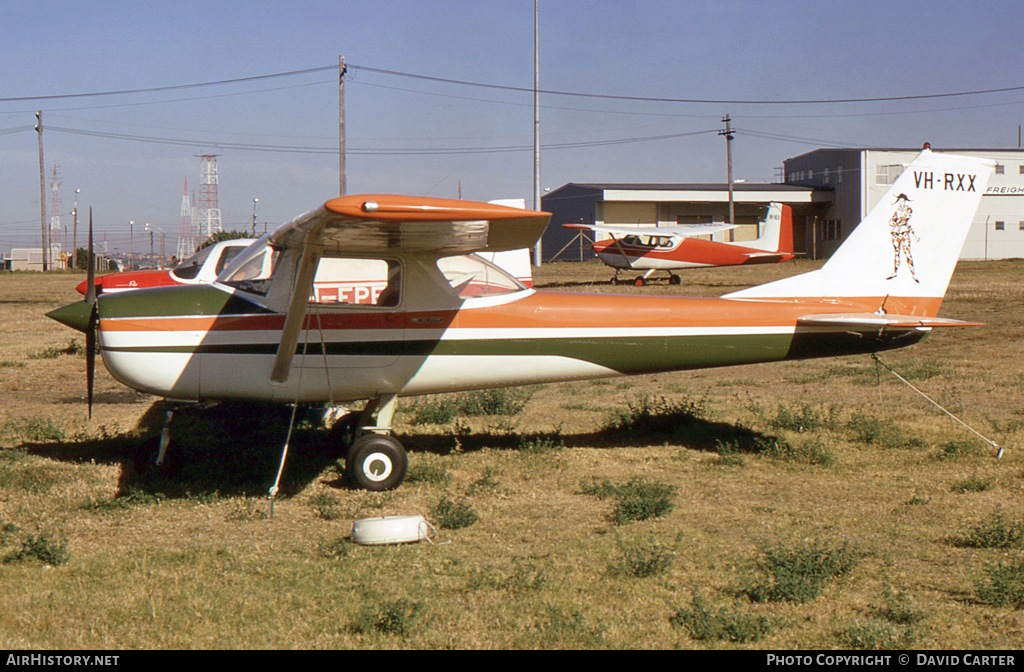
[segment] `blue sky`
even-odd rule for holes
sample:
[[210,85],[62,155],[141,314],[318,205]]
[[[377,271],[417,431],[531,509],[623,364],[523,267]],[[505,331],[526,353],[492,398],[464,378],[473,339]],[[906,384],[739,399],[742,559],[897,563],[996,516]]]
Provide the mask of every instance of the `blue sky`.
[[[341,54],[352,67],[346,80],[349,193],[399,192],[480,200],[521,197],[533,202],[533,94],[387,74],[378,70],[529,89],[533,82],[533,3],[529,0],[212,2],[1,2],[0,9],[0,251],[39,244],[39,182],[34,110],[43,109],[46,171],[56,163],[61,177],[61,220],[66,223],[78,188],[80,211],[92,205],[98,230],[112,248],[128,248],[128,221],[148,222],[166,232],[169,248],[178,231],[183,179],[197,191],[201,153],[219,153],[221,215],[227,229],[251,222],[253,198],[259,198],[258,219],[276,225],[320,204],[338,190],[338,95],[336,70],[155,93],[68,98],[35,97],[187,85],[334,66]],[[1018,35],[1024,24],[1024,4],[1014,0],[890,2],[540,0],[541,89],[616,96],[728,101],[887,98],[1022,87]],[[1000,93],[917,100],[836,104],[660,103],[546,94],[541,97],[542,187],[554,189],[568,182],[725,182],[725,142],[717,133],[725,113],[734,119],[734,178],[770,182],[784,159],[824,146],[951,147],[1015,148],[1024,113],[1024,90]],[[300,151],[266,151],[268,146],[313,148]],[[395,150],[424,150],[416,155],[383,154]],[[669,135],[673,138],[604,144]]]

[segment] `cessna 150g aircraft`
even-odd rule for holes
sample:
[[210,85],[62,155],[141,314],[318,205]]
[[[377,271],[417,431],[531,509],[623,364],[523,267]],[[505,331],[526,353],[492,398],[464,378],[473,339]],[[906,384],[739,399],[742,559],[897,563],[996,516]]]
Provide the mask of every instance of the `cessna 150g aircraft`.
[[359,487],[382,490],[400,485],[407,465],[404,449],[391,435],[391,422],[398,397],[486,388],[877,352],[918,343],[935,327],[970,324],[936,316],[992,167],[991,162],[924,150],[827,263],[818,270],[715,298],[590,295],[535,291],[473,253],[531,247],[547,225],[549,214],[482,203],[385,195],[338,197],[272,232],[243,252],[212,284],[159,288],[94,296],[49,313],[51,317],[87,333],[87,372],[97,346],[110,373],[127,386],[176,401],[247,399],[320,404],[368,400],[358,426],[361,434],[348,449],[346,471]]
[[794,259],[791,207],[778,203],[770,203],[765,220],[760,223],[761,234],[757,239],[745,242],[723,242],[699,239],[695,237],[737,228],[737,225],[722,223],[687,224],[645,228],[583,224],[564,224],[566,228],[586,229],[610,234],[610,239],[593,242],[593,250],[603,262],[617,271],[610,282],[618,284],[621,270],[646,270],[645,274],[631,281],[641,287],[656,270],[668,271],[670,284],[680,284],[682,279],[671,271],[678,269],[780,262]]

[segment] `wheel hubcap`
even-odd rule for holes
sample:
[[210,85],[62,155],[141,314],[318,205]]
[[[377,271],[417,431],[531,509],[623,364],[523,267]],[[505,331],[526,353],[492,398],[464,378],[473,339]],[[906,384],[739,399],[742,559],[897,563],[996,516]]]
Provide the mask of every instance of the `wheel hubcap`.
[[365,477],[369,480],[375,482],[379,482],[383,481],[389,477],[393,470],[393,464],[390,458],[382,452],[375,452],[365,458],[362,463],[362,470]]

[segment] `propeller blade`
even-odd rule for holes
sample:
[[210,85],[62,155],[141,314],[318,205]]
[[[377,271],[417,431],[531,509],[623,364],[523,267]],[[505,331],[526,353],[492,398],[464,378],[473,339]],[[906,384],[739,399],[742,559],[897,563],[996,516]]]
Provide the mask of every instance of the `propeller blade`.
[[91,308],[86,336],[87,396],[88,416],[91,421],[92,414],[93,395],[95,372],[96,338],[96,333],[98,318],[98,310],[95,302]]
[[90,205],[89,216],[89,231],[88,254],[87,283],[87,288],[85,300],[88,304],[92,305],[96,304],[95,274],[95,266],[93,252],[93,233],[92,210]]
[[95,370],[96,338],[98,322],[98,306],[95,283],[95,266],[93,242],[93,228],[92,209],[90,205],[89,216],[89,239],[87,281],[87,289],[85,301],[90,307],[88,326],[86,332],[87,388],[87,396],[88,416],[91,421],[92,411]]

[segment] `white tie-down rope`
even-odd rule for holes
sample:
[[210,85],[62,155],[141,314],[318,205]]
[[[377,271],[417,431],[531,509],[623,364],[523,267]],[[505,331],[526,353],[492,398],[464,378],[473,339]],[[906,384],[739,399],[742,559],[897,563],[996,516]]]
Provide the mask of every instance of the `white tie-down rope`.
[[[308,348],[309,332],[307,327],[305,340],[303,344],[303,349],[300,361],[298,378],[296,386],[296,394],[285,443],[282,452],[278,470],[274,483],[268,491],[268,517],[272,520],[275,499],[279,491],[279,484],[282,477],[289,448],[291,438],[295,423],[303,372],[306,353]],[[306,314],[308,315],[308,305]]]
[[889,366],[880,360],[876,353],[872,353],[872,358],[879,364],[888,370],[901,381],[931,403],[948,416],[990,445],[997,449],[996,458],[998,459],[1002,457],[1004,451],[996,442],[986,437],[963,421],[958,418],[915,386]]

